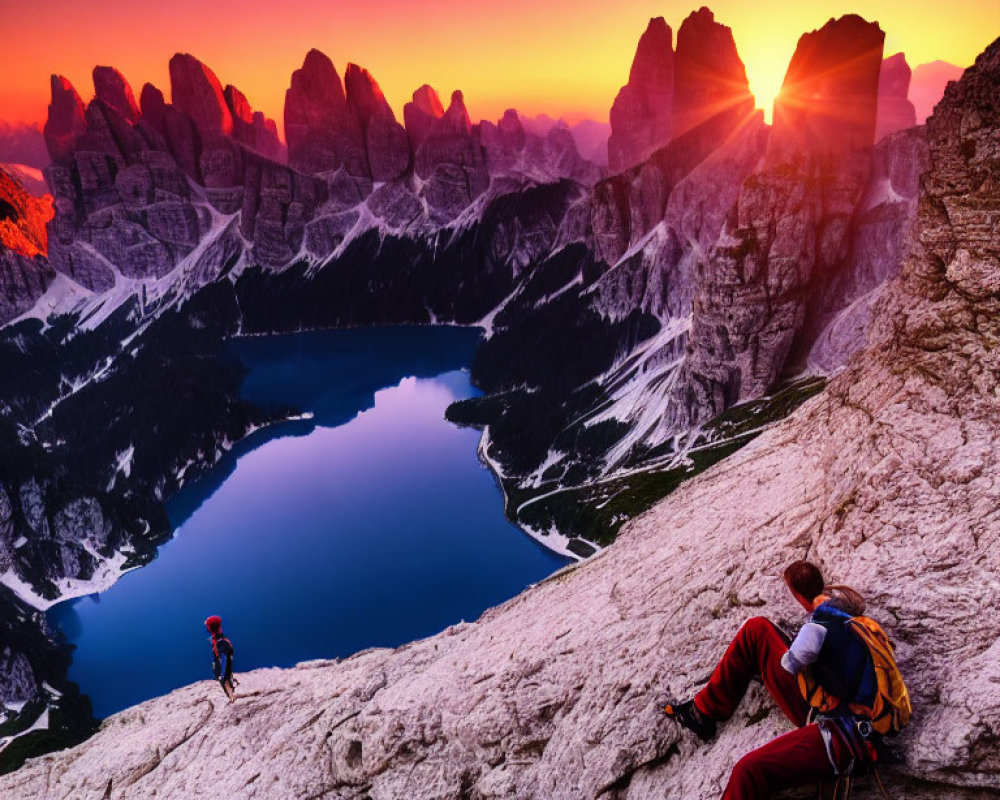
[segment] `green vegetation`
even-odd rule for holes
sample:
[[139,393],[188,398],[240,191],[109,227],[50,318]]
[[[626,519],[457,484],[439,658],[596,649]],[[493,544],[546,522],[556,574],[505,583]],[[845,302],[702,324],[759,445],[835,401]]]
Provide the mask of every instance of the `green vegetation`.
[[[733,407],[706,424],[691,445],[686,457],[681,463],[665,468],[635,466],[632,473],[608,480],[562,488],[553,480],[531,489],[516,486],[512,481],[505,481],[508,502],[507,515],[517,522],[544,531],[555,525],[565,535],[583,538],[605,546],[614,541],[622,525],[648,509],[675,490],[682,482],[698,474],[736,451],[824,388],[825,379],[812,377],[791,383],[769,396]],[[661,447],[642,454],[646,465],[654,458],[665,454]]]
[[[517,507],[517,521],[534,528],[547,529],[553,524],[562,532],[589,540],[605,546],[614,541],[622,524],[647,510],[658,501],[672,492],[685,480],[699,473],[737,450],[750,439],[746,438],[707,447],[690,453],[690,463],[669,469],[645,471],[607,481],[562,490],[540,500]],[[538,492],[543,495],[544,486]]]

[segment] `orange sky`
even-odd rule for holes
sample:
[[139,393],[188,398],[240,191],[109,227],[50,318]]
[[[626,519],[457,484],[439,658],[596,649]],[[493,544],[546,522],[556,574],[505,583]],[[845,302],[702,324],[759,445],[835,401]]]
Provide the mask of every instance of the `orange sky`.
[[[209,65],[224,83],[236,84],[255,106],[282,123],[283,98],[291,74],[310,47],[318,47],[332,57],[341,75],[348,60],[370,69],[398,114],[414,89],[425,81],[436,87],[445,101],[453,89],[462,88],[473,119],[496,118],[510,105],[526,113],[606,120],[611,101],[626,78],[637,41],[651,16],[664,16],[675,32],[695,4],[665,0],[505,0],[496,3],[477,0],[354,0],[271,0],[254,4],[232,0],[159,0],[151,3],[121,0],[0,0],[0,120],[44,121],[50,72],[68,76],[86,101],[94,94],[89,73],[96,63],[117,66],[132,84],[137,97],[143,83],[149,80],[169,94],[167,62],[175,51],[189,51]],[[790,2],[770,0],[719,0],[710,4],[718,21],[731,26],[759,105],[776,92],[800,33],[820,26],[830,17],[853,11],[880,22],[887,34],[886,54],[904,50],[911,66],[940,58],[966,67],[1000,32],[1000,0],[875,0]]]

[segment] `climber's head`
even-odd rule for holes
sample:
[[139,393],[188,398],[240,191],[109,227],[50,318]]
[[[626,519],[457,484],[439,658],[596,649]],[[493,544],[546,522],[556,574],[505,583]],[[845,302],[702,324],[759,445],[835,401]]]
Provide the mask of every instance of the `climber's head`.
[[808,561],[796,561],[787,567],[784,572],[784,580],[794,598],[808,611],[813,611],[815,599],[824,593],[825,581],[818,567]]

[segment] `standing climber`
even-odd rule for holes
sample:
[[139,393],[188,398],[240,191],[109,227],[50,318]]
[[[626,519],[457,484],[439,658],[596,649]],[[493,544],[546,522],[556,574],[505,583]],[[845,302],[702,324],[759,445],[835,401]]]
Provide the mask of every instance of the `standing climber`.
[[232,644],[222,631],[222,620],[218,615],[212,615],[205,620],[205,625],[212,638],[213,661],[212,665],[215,679],[219,681],[231,704],[235,699],[235,680],[233,674],[233,648]]
[[[855,766],[871,763],[876,755],[872,739],[880,733],[896,732],[909,720],[909,698],[895,665],[890,642],[875,622],[863,616],[865,602],[858,593],[846,586],[827,586],[817,566],[801,560],[785,569],[784,580],[794,598],[811,614],[793,642],[766,617],[751,618],[740,628],[706,685],[690,701],[665,706],[664,712],[706,742],[715,736],[717,723],[731,717],[753,678],[758,677],[796,729],[745,755],[735,766],[723,796],[724,800],[762,800],[779,790],[851,774]],[[870,635],[877,630],[878,642]]]

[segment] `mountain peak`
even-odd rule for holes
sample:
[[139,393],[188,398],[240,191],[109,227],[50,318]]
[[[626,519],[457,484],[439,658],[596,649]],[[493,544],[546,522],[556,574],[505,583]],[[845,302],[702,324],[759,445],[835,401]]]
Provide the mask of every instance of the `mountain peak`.
[[678,32],[675,59],[675,88],[673,106],[673,134],[675,138],[711,117],[746,101],[751,98],[745,67],[737,51],[732,31],[729,27],[716,22],[713,12],[706,7],[702,7],[684,20]]
[[78,139],[86,133],[86,123],[83,102],[70,81],[63,76],[53,74],[50,79],[51,101],[48,107],[48,116],[43,132],[48,151],[54,163],[61,164],[70,162]]
[[346,68],[344,80],[347,103],[365,120],[380,115],[388,115],[395,119],[391,108],[388,104],[379,85],[369,71],[353,63],[349,63]]
[[884,35],[877,22],[869,22],[854,13],[830,20],[821,28],[802,35],[791,60],[781,90],[774,104],[774,125],[769,150],[769,161],[793,158],[796,152],[823,152],[829,156],[869,146],[874,142],[878,91]]
[[347,105],[362,127],[371,176],[374,181],[389,181],[401,175],[409,165],[410,157],[409,142],[404,128],[399,124],[378,83],[368,70],[349,62],[345,74],[345,85]]
[[464,102],[464,96],[462,90],[456,90],[452,93],[449,106],[443,117],[441,118],[441,122],[457,132],[468,133],[471,131],[471,121]]
[[628,83],[619,90],[610,112],[611,135],[608,141],[609,169],[613,172],[624,170],[646,159],[652,152],[666,144],[671,139],[674,89],[674,59],[672,30],[661,17],[653,17],[640,38],[630,70]]
[[432,86],[425,84],[415,90],[412,96],[412,102],[423,112],[431,117],[438,118],[444,115],[444,109],[437,92]]
[[142,117],[130,85],[121,73],[113,67],[107,66],[96,66],[93,71],[93,81],[95,89],[96,97],[121,114],[130,122],[134,124]]
[[[654,80],[656,72],[669,71],[672,79],[673,31],[662,17],[652,17],[639,40],[630,70],[629,83],[639,83]],[[659,75],[661,81],[666,79],[664,75]]]
[[286,139],[290,165],[303,172],[314,173],[329,171],[345,166],[351,174],[361,175],[368,172],[367,160],[364,150],[364,136],[360,122],[348,109],[344,87],[331,59],[319,50],[312,49],[306,55],[301,68],[293,72],[289,88],[286,93],[284,111]]
[[202,62],[188,53],[177,53],[171,58],[169,65],[172,104],[190,117],[202,135],[231,135],[233,131],[233,118],[225,100],[221,83],[213,71]]
[[415,153],[426,138],[434,122],[444,116],[444,110],[436,89],[425,83],[413,92],[412,100],[404,106],[404,125],[411,145],[411,149]]
[[911,71],[904,54],[900,52],[884,59],[881,64],[878,87],[878,103],[875,142],[894,132],[916,125],[916,110],[908,98],[911,76]]

